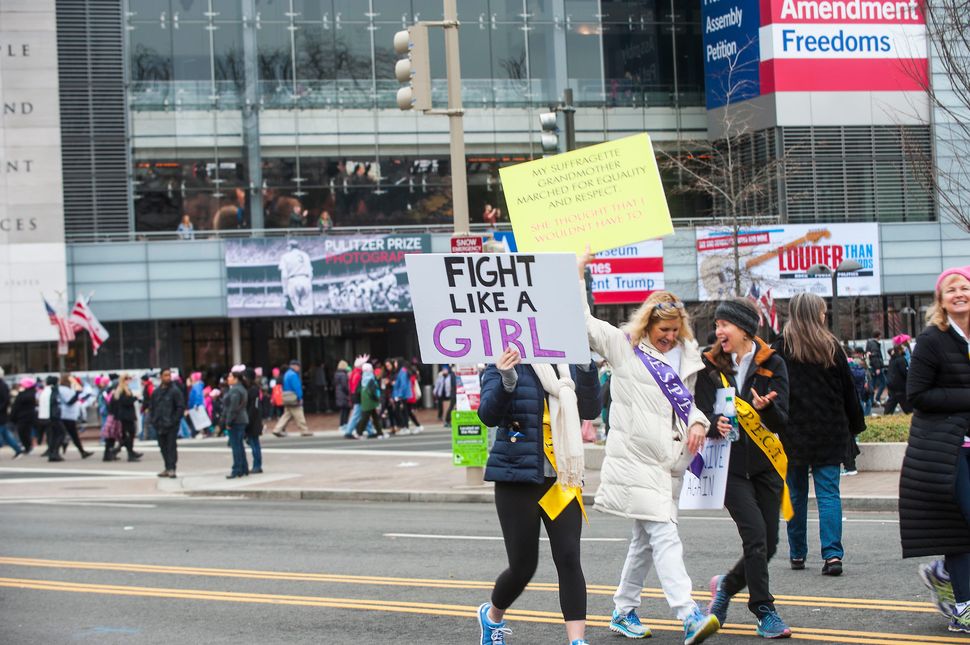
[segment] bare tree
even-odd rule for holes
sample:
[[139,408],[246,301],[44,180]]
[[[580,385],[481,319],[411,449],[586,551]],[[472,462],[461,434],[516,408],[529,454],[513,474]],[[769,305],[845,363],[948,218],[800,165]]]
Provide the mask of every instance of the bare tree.
[[708,292],[739,296],[744,295],[743,277],[753,261],[764,261],[758,258],[745,259],[740,234],[742,229],[777,213],[780,181],[786,170],[786,157],[777,155],[773,130],[754,131],[753,125],[758,109],[745,99],[753,95],[754,83],[747,72],[750,65],[757,65],[757,57],[750,56],[749,48],[757,48],[757,43],[749,42],[728,57],[724,77],[714,80],[723,99],[723,107],[718,110],[714,140],[694,140],[681,142],[678,151],[659,150],[662,169],[679,177],[675,192],[702,194],[710,199],[716,219],[732,230],[732,251],[729,263],[725,263],[722,254],[701,268],[701,280]]
[[911,74],[922,82],[935,116],[937,154],[935,159],[927,146],[912,140],[905,141],[906,151],[916,175],[925,188],[936,195],[941,215],[970,233],[970,0],[924,0],[923,6],[935,70],[946,81],[935,87],[925,69],[912,69]]

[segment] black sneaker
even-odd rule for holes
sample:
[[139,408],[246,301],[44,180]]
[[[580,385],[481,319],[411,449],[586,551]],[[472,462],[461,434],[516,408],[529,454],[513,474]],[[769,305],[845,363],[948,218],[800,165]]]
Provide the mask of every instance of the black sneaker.
[[805,558],[790,558],[790,565],[792,570],[805,570]]
[[822,569],[822,575],[835,576],[840,576],[843,572],[842,560],[838,558],[831,558],[826,560]]

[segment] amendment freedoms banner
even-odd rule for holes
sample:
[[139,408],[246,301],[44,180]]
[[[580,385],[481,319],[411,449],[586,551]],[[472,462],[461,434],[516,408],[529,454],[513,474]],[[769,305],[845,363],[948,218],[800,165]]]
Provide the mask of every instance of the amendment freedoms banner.
[[812,292],[824,297],[831,296],[831,276],[809,277],[808,270],[818,263],[834,269],[847,260],[854,260],[862,267],[858,271],[838,274],[839,295],[877,295],[881,293],[878,225],[874,223],[855,224],[783,225],[743,228],[738,232],[736,253],[732,229],[721,228],[696,228],[696,242],[700,299],[707,301],[718,300],[735,295],[735,265],[738,265],[741,286],[740,297],[750,293],[771,291],[771,298],[789,298],[800,292]]
[[638,241],[656,238],[674,232],[658,168],[649,136],[643,133],[500,169],[502,184],[519,252],[564,252],[583,253],[588,243],[593,253]]
[[430,236],[426,234],[408,235],[356,236],[329,236],[290,238],[253,238],[225,240],[225,257],[227,272],[227,303],[229,317],[307,315],[379,312],[402,312],[412,310],[411,293],[404,264],[405,255],[412,253],[428,253],[431,248]]

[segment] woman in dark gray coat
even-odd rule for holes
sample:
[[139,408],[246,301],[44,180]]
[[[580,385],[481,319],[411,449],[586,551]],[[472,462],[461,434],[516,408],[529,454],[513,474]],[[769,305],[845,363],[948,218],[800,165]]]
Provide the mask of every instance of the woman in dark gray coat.
[[350,367],[345,360],[341,360],[338,365],[334,375],[335,397],[335,402],[336,406],[340,411],[340,426],[343,427],[347,424],[352,405],[348,375],[350,371]]
[[226,379],[230,387],[224,398],[223,405],[223,418],[224,426],[229,432],[229,443],[232,450],[233,460],[231,473],[226,478],[230,479],[248,475],[249,471],[245,448],[243,442],[249,419],[247,411],[248,395],[243,382],[245,366],[239,365],[234,367]]
[[918,336],[907,381],[907,397],[915,410],[901,473],[899,497],[900,532],[904,557],[944,555],[944,562],[937,561],[919,566],[920,577],[930,590],[938,609],[950,619],[949,631],[970,633],[970,435],[970,356],[967,338],[970,333],[970,266],[944,271],[937,282],[934,304],[928,315],[929,326]]

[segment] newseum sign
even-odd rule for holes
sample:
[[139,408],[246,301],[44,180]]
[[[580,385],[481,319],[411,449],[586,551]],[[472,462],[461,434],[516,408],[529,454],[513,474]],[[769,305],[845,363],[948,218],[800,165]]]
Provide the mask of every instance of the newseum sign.
[[67,299],[66,260],[64,238],[55,0],[31,0],[30,2],[0,3],[0,343],[56,340],[56,330],[48,321],[42,298],[63,307]]

